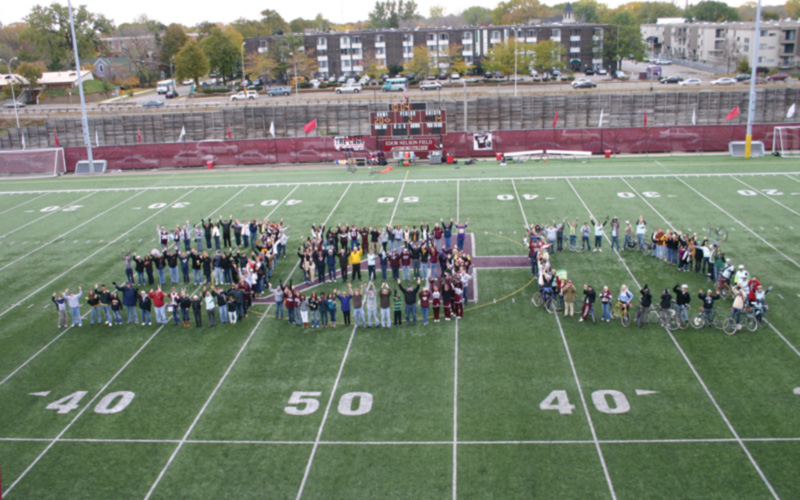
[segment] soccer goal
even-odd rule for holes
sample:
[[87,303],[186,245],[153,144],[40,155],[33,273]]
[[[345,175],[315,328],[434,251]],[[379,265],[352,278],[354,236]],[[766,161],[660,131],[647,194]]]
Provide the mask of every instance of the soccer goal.
[[800,157],[800,126],[775,126],[773,135],[772,154],[776,156],[787,158],[796,158]]
[[[734,141],[729,143],[729,154],[733,157],[745,157],[746,141]],[[751,157],[763,157],[765,153],[764,143],[760,141],[751,141]]]
[[66,166],[64,148],[47,148],[45,149],[11,150],[0,150],[0,176],[59,176],[66,173]]

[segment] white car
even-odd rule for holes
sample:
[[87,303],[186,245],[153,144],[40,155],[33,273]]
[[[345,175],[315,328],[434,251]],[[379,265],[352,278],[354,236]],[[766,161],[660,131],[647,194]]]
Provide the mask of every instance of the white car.
[[697,86],[702,85],[703,82],[700,79],[696,78],[690,78],[685,80],[678,83],[679,86]]
[[711,85],[732,85],[737,83],[737,81],[733,78],[727,77],[724,77],[711,81]]
[[181,82],[181,84],[185,86],[191,85],[195,82],[194,81],[193,79],[186,79]]
[[571,81],[571,86],[574,88],[579,84],[582,82],[587,82],[591,81],[586,78],[581,77],[576,79],[572,82]]
[[442,86],[438,81],[428,81],[421,83],[419,87],[421,91],[434,90],[439,90],[443,87]]
[[672,65],[672,61],[663,59],[657,59],[654,64],[662,66],[667,65]]
[[597,74],[600,75],[607,75],[607,70],[603,68],[601,68],[597,70]]
[[452,74],[451,72],[450,78],[453,80],[457,80],[461,77],[459,73],[455,72],[453,72]]
[[232,95],[230,98],[231,101],[248,100],[256,100],[259,96],[258,92],[254,90],[249,90],[247,91],[241,91],[236,94]]
[[362,90],[362,86],[360,84],[352,83],[348,83],[336,88],[335,91],[337,94],[348,93],[358,93]]

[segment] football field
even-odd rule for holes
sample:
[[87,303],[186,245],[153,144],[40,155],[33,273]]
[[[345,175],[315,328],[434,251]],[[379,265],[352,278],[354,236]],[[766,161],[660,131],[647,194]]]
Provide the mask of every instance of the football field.
[[[413,166],[383,174],[328,168],[149,172],[86,177],[3,180],[0,186],[0,467],[3,499],[319,498],[324,499],[639,498],[800,498],[800,169],[794,160],[769,157],[747,160],[718,155],[551,161],[502,166],[490,161],[469,166]],[[83,326],[58,329],[52,293],[125,281],[122,252],[146,253],[157,247],[156,229],[212,217],[283,219],[289,226],[288,258],[280,260],[273,277],[302,281],[295,252],[313,224],[404,225],[468,218],[473,257],[527,257],[524,226],[564,219],[589,221],[590,215],[634,221],[643,214],[650,230],[660,227],[704,234],[709,226],[728,230],[722,251],[767,286],[770,324],[754,332],[742,330],[730,337],[717,328],[670,330],[657,325],[623,327],[619,321],[592,324],[534,307],[530,300],[537,287],[528,267],[476,264],[471,300],[461,320],[385,329],[344,327],[304,330],[274,319],[272,305],[260,304],[239,324],[210,327],[90,325],[85,301]],[[700,273],[684,272],[641,252],[611,252],[607,237],[600,252],[557,252],[551,259],[581,289],[584,283],[616,292],[626,283],[636,294],[647,283],[656,300],[662,289],[688,283],[692,297],[691,315],[702,305],[696,294],[712,286]],[[731,301],[717,303],[726,315]]]

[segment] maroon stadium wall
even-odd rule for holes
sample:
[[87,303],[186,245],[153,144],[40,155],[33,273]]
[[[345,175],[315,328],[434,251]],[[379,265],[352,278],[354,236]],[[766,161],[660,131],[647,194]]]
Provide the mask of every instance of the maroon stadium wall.
[[[726,126],[646,127],[579,129],[545,129],[492,132],[492,150],[476,151],[473,147],[473,133],[451,133],[440,137],[443,148],[448,154],[458,157],[491,157],[500,152],[505,153],[533,150],[581,150],[599,154],[608,151],[615,153],[705,152],[727,151],[729,141],[744,140],[746,127],[742,125]],[[333,136],[252,140],[209,141],[97,147],[93,149],[94,158],[108,161],[109,170],[145,169],[204,166],[210,161],[217,165],[249,165],[283,163],[324,163],[347,158],[346,152],[335,150]],[[753,126],[753,140],[763,141],[767,149],[771,148],[774,124],[763,124]],[[86,159],[86,148],[70,147],[65,150],[68,171],[73,171],[77,161]],[[364,137],[367,151],[376,151],[382,146],[377,138]],[[351,157],[366,156],[367,152],[352,152]]]

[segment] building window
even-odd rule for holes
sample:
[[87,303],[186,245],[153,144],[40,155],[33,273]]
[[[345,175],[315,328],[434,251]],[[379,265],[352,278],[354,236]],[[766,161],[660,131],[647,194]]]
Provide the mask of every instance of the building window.
[[725,35],[725,29],[716,29],[715,33],[715,37],[718,38],[723,38]]
[[323,49],[318,49],[316,52],[318,57],[321,56],[327,56],[327,50]]
[[748,44],[750,43],[750,39],[749,37],[745,37],[744,39],[744,43]]
[[318,46],[327,46],[327,39],[325,38],[318,38],[317,43]]
[[413,35],[409,34],[404,34],[402,38],[403,42],[413,42],[414,38],[413,39]]
[[430,41],[435,41],[436,39],[436,35],[433,33],[428,33],[427,36],[427,40]]
[[387,50],[383,47],[379,47],[377,48],[376,49],[376,53],[377,55],[381,55],[385,54],[385,50]]
[[571,36],[580,36],[581,34],[581,30],[579,29],[571,29]]
[[341,55],[349,55],[351,53],[350,50],[351,49],[344,48],[342,49],[341,50]]
[[463,32],[462,35],[462,40],[472,40],[472,33],[470,32]]
[[376,44],[377,43],[385,42],[385,38],[384,35],[376,35],[375,40]]
[[560,29],[551,29],[551,38],[560,38],[561,34]]
[[352,43],[356,44],[357,43],[361,43],[361,37],[359,36],[356,36],[352,37]]
[[320,69],[329,67],[328,66],[328,62],[324,60],[318,62],[318,66]]
[[759,50],[766,50],[767,46],[766,44],[759,44]]
[[570,47],[575,47],[579,48],[581,46],[581,42],[579,41],[571,41],[570,43]]
[[527,33],[527,37],[530,38],[535,38],[537,35],[536,30],[528,30]]
[[350,43],[350,37],[341,37],[340,40],[340,44],[343,45],[349,45]]
[[497,40],[501,39],[501,32],[497,30],[491,32],[491,39],[493,40]]
[[786,40],[789,41],[794,41],[796,38],[796,32],[792,30],[787,30],[789,31],[784,31],[784,35]]
[[[795,46],[792,42],[792,44],[784,44],[784,48],[783,52],[786,54],[790,54],[794,53]],[[101,67],[101,72],[102,70],[102,65]]]
[[449,35],[446,33],[441,33],[439,36],[439,40],[442,41],[448,41],[449,39]]

